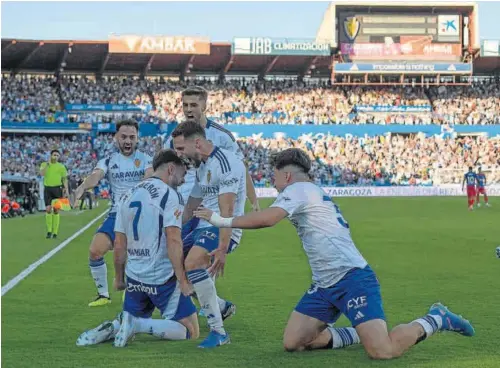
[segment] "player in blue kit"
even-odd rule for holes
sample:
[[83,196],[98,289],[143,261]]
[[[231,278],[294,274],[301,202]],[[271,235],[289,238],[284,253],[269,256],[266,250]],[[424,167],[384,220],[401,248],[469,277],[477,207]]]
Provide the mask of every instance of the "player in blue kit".
[[[246,169],[243,162],[232,152],[219,148],[206,138],[205,129],[197,122],[187,121],[176,127],[172,134],[175,149],[180,156],[191,161],[196,168],[195,182],[184,212],[183,224],[191,219],[193,211],[201,205],[225,216],[240,215],[244,214],[246,191]],[[234,250],[238,245],[242,235],[242,231],[238,229],[232,231],[228,229],[220,230],[205,221],[199,221],[193,231],[183,240],[187,255],[185,261],[185,267],[198,299],[206,315],[210,329],[209,336],[198,346],[202,348],[210,348],[229,343],[229,337],[223,326],[223,321],[214,283],[207,270],[215,277],[223,273],[226,255]],[[211,256],[214,260],[210,268]]]
[[[195,307],[191,300],[192,287],[187,279],[183,263],[184,259],[181,235],[183,204],[182,198],[175,190],[178,185],[182,184],[186,170],[184,163],[172,150],[162,150],[156,154],[153,164],[154,172],[152,177],[143,181],[123,196],[117,209],[115,226],[116,236],[114,253],[115,267],[115,290],[126,290],[122,313],[113,321],[106,321],[94,329],[83,333],[77,340],[77,346],[94,345],[114,338],[114,347],[124,347],[136,333],[151,334],[162,339],[173,340],[196,339],[199,335],[199,330]],[[162,319],[151,319],[155,307],[160,311]]]
[[144,152],[137,150],[138,134],[138,123],[133,120],[124,120],[117,123],[115,139],[120,150],[99,161],[92,174],[76,189],[75,196],[77,200],[81,197],[86,190],[96,187],[105,176],[110,184],[111,207],[110,212],[93,238],[89,251],[89,264],[91,273],[97,288],[98,294],[96,299],[89,303],[90,307],[102,306],[111,303],[108,287],[107,268],[104,258],[105,254],[112,249],[115,236],[114,230],[116,215],[116,205],[121,196],[145,178],[149,177],[152,173],[152,158]]
[[[314,283],[298,303],[289,320],[284,333],[284,347],[287,352],[329,348],[336,349],[359,343],[363,344],[368,355],[374,359],[389,359],[399,357],[412,346],[443,330],[453,331],[466,336],[474,336],[474,329],[469,322],[453,313],[440,303],[433,304],[425,316],[407,324],[400,325],[388,332],[382,302],[379,283],[375,274],[356,247],[351,237],[349,226],[338,208],[321,188],[311,182],[308,174],[311,168],[311,162],[306,153],[298,149],[292,148],[279,153],[273,162],[275,186],[279,194],[273,205],[259,213],[253,213],[237,217],[221,216],[207,208],[199,208],[194,214],[220,228],[258,229],[273,226],[286,217],[290,219],[297,231],[310,264]],[[327,326],[339,318],[343,313],[352,324],[353,328],[336,328]]]
[[475,173],[473,172],[473,168],[469,166],[469,171],[465,174],[464,175],[462,186],[462,190],[463,192],[465,183],[467,184],[467,188],[468,206],[469,210],[472,211],[476,195],[476,185],[477,177]]
[[477,198],[476,196],[477,207],[480,207],[480,194],[483,194],[485,205],[490,208],[490,205],[488,201],[488,196],[486,190],[487,181],[486,180],[486,176],[481,167],[480,167],[476,176],[477,181],[477,185],[476,192]]

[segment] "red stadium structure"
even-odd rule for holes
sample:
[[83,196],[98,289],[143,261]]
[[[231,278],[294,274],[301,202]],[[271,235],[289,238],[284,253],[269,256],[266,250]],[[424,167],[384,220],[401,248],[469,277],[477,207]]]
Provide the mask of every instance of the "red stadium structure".
[[[142,77],[160,75],[184,78],[190,76],[255,76],[262,78],[268,75],[304,78],[328,78],[335,84],[358,85],[382,85],[409,84],[417,85],[470,84],[472,75],[498,75],[500,68],[500,57],[481,57],[478,33],[477,3],[471,2],[436,2],[419,5],[404,3],[391,3],[384,5],[374,1],[337,1],[328,7],[316,36],[316,41],[329,43],[331,47],[330,53],[284,52],[254,52],[244,55],[233,52],[231,43],[210,43],[208,38],[180,37],[110,36],[109,41],[60,40],[30,40],[2,39],[2,73],[17,73],[94,74],[98,77],[107,74],[130,74]],[[361,62],[365,59],[373,63],[373,56],[369,52],[375,45],[394,51],[410,43],[426,42],[426,60],[419,59],[422,50],[412,49],[404,55],[385,55],[377,60],[379,64],[397,62],[403,67],[408,63],[440,63],[440,58],[433,58],[441,49],[452,53],[453,63],[445,72],[433,71],[424,72],[374,71],[365,73],[354,65],[349,71],[337,72],[338,66],[348,62],[345,48],[366,50],[365,56],[349,62]],[[457,17],[456,39],[439,34],[439,17]],[[468,72],[449,71],[457,64],[468,67]],[[271,39],[247,38],[239,40],[256,43],[260,40],[271,41]],[[414,32],[418,25],[422,26],[422,32]],[[346,33],[351,33],[350,40],[346,40]],[[403,57],[410,55],[408,60]]]

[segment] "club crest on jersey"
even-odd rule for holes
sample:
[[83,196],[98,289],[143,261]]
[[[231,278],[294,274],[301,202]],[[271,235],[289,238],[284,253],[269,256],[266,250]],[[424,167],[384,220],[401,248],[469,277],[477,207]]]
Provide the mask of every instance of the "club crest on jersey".
[[182,214],[182,210],[181,212],[179,209],[176,209],[175,213],[174,211],[174,216],[176,217],[177,221]]
[[211,172],[212,171],[208,170],[207,175],[207,183],[209,184],[211,180]]
[[354,16],[350,16],[352,17],[346,17],[344,21],[344,31],[349,40],[353,41],[357,36],[359,32],[360,28],[360,23],[358,19]]
[[142,162],[138,159],[135,159],[134,163],[136,168],[139,168],[141,163]]

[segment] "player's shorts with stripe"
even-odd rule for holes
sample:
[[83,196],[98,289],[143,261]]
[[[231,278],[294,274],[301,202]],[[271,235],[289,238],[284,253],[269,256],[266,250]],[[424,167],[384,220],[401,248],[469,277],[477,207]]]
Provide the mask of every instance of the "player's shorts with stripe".
[[485,187],[478,187],[477,189],[477,193],[480,194],[481,194],[485,195],[486,193]]
[[467,186],[467,196],[470,197],[474,197],[476,194],[476,190],[474,186]]
[[102,233],[108,236],[112,242],[112,246],[113,246],[115,238],[115,232],[114,232],[116,217],[116,212],[111,212],[113,213],[109,213],[101,225],[96,232],[96,234],[98,233]]
[[341,314],[345,315],[354,327],[364,322],[376,319],[380,319],[385,320],[385,314],[383,308],[380,289],[380,285],[376,276],[372,269],[368,266],[362,269],[358,268],[351,269],[339,282],[328,288],[321,288],[313,284],[296,306],[295,311],[317,319],[326,323],[333,323],[337,321]]
[[56,186],[58,187],[44,187],[44,200],[45,206],[51,206],[52,201],[56,199],[59,199],[63,197],[63,190],[61,186]]
[[[205,228],[196,229],[183,238],[184,250],[185,256],[194,245],[204,248],[209,252],[211,252],[218,248],[219,244],[219,228],[215,227],[203,227]],[[240,245],[231,239],[228,250],[228,254],[235,250],[235,249]]]
[[151,317],[155,307],[160,311],[162,318],[178,321],[191,315],[196,312],[196,308],[190,297],[187,297],[182,294],[177,280],[174,276],[164,284],[160,285],[150,285],[139,282],[126,276],[126,290],[123,310],[129,313],[135,317],[146,318]]

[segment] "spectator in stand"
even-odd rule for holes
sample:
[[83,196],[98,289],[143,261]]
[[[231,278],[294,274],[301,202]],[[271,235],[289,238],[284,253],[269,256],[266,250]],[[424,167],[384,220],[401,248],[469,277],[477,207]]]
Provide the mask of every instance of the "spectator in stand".
[[[234,79],[223,81],[216,81],[208,79],[195,79],[184,82],[158,77],[151,77],[145,80],[130,76],[110,76],[97,80],[91,76],[62,76],[58,87],[55,77],[17,75],[4,77],[2,81],[2,119],[20,122],[54,122],[107,123],[119,120],[125,117],[133,118],[141,123],[163,123],[178,122],[182,120],[181,91],[189,85],[201,85],[210,92],[207,116],[220,123],[245,124],[401,124],[410,125],[433,124],[500,124],[500,84],[493,80],[476,82],[470,86],[442,86],[425,89],[421,87],[331,86],[329,81],[299,81],[285,80],[259,81],[250,79]],[[114,112],[70,113],[63,112],[64,104],[115,104],[151,106],[152,110],[146,109],[141,112],[118,113]],[[359,105],[388,108],[397,106],[429,107],[431,111],[423,112],[360,112],[356,110]]]

